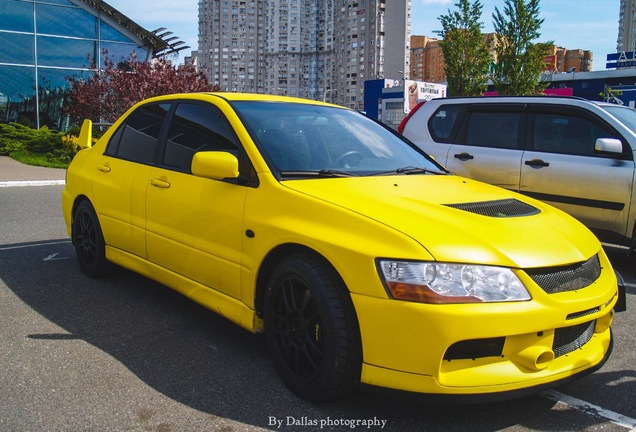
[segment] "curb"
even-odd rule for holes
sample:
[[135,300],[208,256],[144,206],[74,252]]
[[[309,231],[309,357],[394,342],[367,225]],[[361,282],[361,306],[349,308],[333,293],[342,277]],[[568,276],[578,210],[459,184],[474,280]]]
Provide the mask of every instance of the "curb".
[[0,188],[14,187],[37,186],[64,185],[65,185],[65,180],[44,180],[30,181],[0,181]]

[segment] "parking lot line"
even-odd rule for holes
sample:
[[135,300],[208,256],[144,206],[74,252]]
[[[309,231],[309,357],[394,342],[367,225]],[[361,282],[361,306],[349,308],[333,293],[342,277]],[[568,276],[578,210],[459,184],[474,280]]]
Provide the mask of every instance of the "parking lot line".
[[67,244],[71,243],[71,239],[64,239],[60,240],[56,240],[47,242],[32,242],[17,244],[0,245],[0,251],[3,251],[16,249],[31,248],[53,245]]
[[565,404],[573,408],[591,415],[604,418],[617,425],[627,428],[632,432],[636,432],[636,419],[631,418],[615,412],[576,398],[564,394],[554,390],[545,390],[539,394],[551,400]]

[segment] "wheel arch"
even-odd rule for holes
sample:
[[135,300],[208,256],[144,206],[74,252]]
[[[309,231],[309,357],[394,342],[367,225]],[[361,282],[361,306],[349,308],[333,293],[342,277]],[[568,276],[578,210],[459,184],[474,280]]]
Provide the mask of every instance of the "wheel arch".
[[[279,245],[269,252],[260,266],[256,282],[255,297],[255,307],[257,315],[261,318],[265,317],[263,312],[267,290],[267,284],[270,277],[276,266],[286,258],[292,255],[299,254],[307,254],[321,261],[337,279],[341,282],[341,286],[348,287],[335,267],[326,257],[315,250],[304,245],[293,243]],[[351,307],[351,312],[359,331],[359,325],[356,312],[348,288],[343,293]]]

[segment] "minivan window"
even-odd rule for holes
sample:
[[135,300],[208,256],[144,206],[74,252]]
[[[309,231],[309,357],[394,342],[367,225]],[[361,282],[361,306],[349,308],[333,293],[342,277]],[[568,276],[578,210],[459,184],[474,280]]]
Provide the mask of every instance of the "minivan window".
[[608,105],[603,105],[602,108],[618,119],[618,120],[635,133],[636,133],[636,110],[628,107],[618,105],[614,106]]
[[447,105],[440,108],[431,118],[429,125],[429,129],[432,137],[438,142],[446,142],[451,138],[451,134],[457,122],[461,117],[462,105]]
[[574,155],[591,156],[595,155],[595,143],[597,138],[610,138],[615,137],[615,134],[605,130],[600,126],[593,122],[583,118],[571,115],[552,113],[535,113],[534,129],[533,150],[544,152],[568,154]]
[[160,134],[164,120],[170,108],[170,104],[153,104],[142,106],[129,116],[127,120],[112,137],[105,154],[140,163],[154,163],[155,153],[159,143]]
[[469,116],[466,127],[466,133],[465,144],[474,146],[489,147],[508,149],[518,149],[518,144],[519,128],[521,113],[509,112],[500,112],[488,111],[486,112],[472,112]]

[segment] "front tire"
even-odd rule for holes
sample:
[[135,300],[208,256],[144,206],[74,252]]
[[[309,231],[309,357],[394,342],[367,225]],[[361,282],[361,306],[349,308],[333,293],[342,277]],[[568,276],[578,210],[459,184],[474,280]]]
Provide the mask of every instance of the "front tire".
[[333,268],[323,260],[310,254],[297,254],[283,260],[274,271],[269,281],[268,292],[265,302],[265,329],[267,344],[275,366],[284,383],[295,393],[306,400],[323,401],[336,399],[345,396],[360,377],[361,355],[358,326],[350,296],[344,284]]
[[106,271],[108,267],[108,263],[105,253],[105,243],[101,228],[95,211],[92,205],[87,201],[82,201],[77,207],[75,211],[73,221],[72,238],[79,264],[83,272],[91,277],[98,277],[103,275]]

